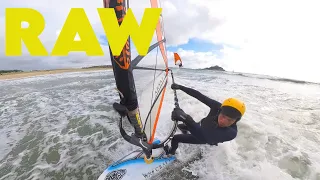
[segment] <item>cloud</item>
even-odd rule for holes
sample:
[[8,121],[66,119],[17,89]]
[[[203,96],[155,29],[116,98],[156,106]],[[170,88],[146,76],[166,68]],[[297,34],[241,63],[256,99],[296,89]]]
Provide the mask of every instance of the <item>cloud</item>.
[[[46,23],[45,29],[39,37],[39,38],[49,53],[50,53],[55,44],[55,43],[63,25],[71,8],[79,7],[84,9],[95,32],[99,33],[103,32],[102,26],[96,9],[103,6],[102,1],[94,1],[90,2],[82,0],[54,1],[44,0],[25,1],[19,0],[5,0],[1,2],[1,6],[6,8],[13,7],[21,7],[32,8],[40,12],[45,19]],[[38,69],[64,68],[75,67],[80,67],[92,65],[110,64],[109,51],[107,47],[102,47],[105,53],[106,57],[86,57],[84,53],[70,53],[70,55],[66,57],[34,57],[30,56],[29,52],[24,43],[22,42],[23,56],[19,57],[6,57],[4,51],[4,32],[4,28],[1,28],[0,31],[0,50],[0,65],[1,69],[21,69],[25,70]],[[1,27],[5,27],[4,15],[5,9],[1,7],[0,25]]]
[[184,50],[192,50],[198,52],[206,52],[211,51],[217,53],[223,48],[223,45],[219,44],[213,44],[212,42],[208,41],[201,40],[196,38],[191,38],[193,39],[189,39],[188,43],[177,46],[169,46],[168,49],[170,51],[176,51],[180,48]]
[[[224,62],[218,57],[214,51],[204,52],[197,52],[193,50],[188,50],[178,49],[178,50],[174,52],[177,52],[182,60],[183,64],[183,67],[186,68],[196,69],[210,67],[215,65],[224,66],[225,66]],[[173,66],[174,66],[173,59],[173,52],[169,52],[168,54],[170,58],[170,65]]]
[[[162,0],[161,5],[163,9],[163,14],[165,34],[167,39],[168,53],[169,58],[173,58],[172,51],[178,51],[184,60],[184,65],[192,67],[205,67],[211,65],[219,65],[228,70],[253,73],[273,75],[304,80],[320,81],[320,71],[318,71],[320,55],[318,52],[320,39],[320,25],[317,20],[320,15],[317,0],[262,0],[258,1],[252,0],[245,0],[241,1],[233,0]],[[100,41],[105,44],[101,38],[104,33],[96,8],[103,6],[101,1],[70,0],[64,1],[35,0],[31,1],[15,0],[2,0],[0,7],[31,7],[40,11],[46,19],[46,29],[40,37],[48,50],[52,49],[56,39],[56,32],[61,29],[71,7],[83,7]],[[130,5],[139,23],[140,22],[145,8],[150,6],[150,0],[139,0],[139,3],[130,0]],[[51,57],[44,60],[47,64],[44,68],[51,65],[56,66],[58,62],[66,66],[78,66],[74,59],[81,57],[71,55],[63,61]],[[220,47],[220,49],[196,51],[200,49],[184,45],[184,49],[178,50],[184,44],[192,43],[192,39],[196,39],[200,42],[204,42]],[[110,65],[108,49],[104,47],[106,57],[88,57],[86,61],[81,61],[82,65],[105,62]],[[0,41],[0,56],[4,56],[3,50],[4,46],[4,29],[0,28]],[[0,15],[0,26],[4,28],[4,8],[2,8]],[[35,66],[41,66],[41,61],[32,61]],[[133,58],[135,54],[135,48],[132,42]],[[28,58],[28,53],[25,49],[25,54]],[[154,35],[153,42],[157,39]],[[20,59],[29,59],[24,57]],[[9,61],[6,67],[10,65]]]
[[[273,0],[258,1],[250,0],[239,1],[233,0],[204,0],[200,1],[190,0],[182,4],[174,1],[170,4],[174,7],[167,8],[168,11],[173,11],[172,14],[182,14],[173,18],[168,14],[166,20],[175,19],[170,22],[172,26],[177,25],[174,30],[169,30],[166,22],[166,33],[177,41],[186,43],[188,38],[192,38],[193,34],[197,34],[197,39],[209,41],[214,44],[222,45],[224,47],[220,50],[221,56],[218,61],[216,58],[216,53],[211,54],[209,50],[207,54],[214,63],[218,64],[223,62],[225,69],[251,73],[264,74],[296,79],[314,81],[320,82],[320,71],[318,71],[320,55],[318,52],[320,39],[320,25],[317,19],[320,15],[320,11],[317,10],[318,5],[318,1],[312,0],[305,1],[299,0],[292,1],[286,0],[279,1]],[[199,60],[190,61],[191,66],[199,66]],[[199,53],[193,52],[195,57],[203,55],[203,52]],[[188,6],[192,7],[190,11],[183,8]],[[201,22],[204,16],[207,24]],[[193,28],[195,25],[202,28]],[[189,12],[192,15],[184,15]],[[202,63],[205,66],[209,63]],[[191,6],[196,3],[195,7]],[[209,21],[213,19],[217,21]],[[203,9],[197,7],[204,7]]]
[[[187,43],[189,39],[196,38],[200,37],[202,33],[211,32],[220,25],[224,20],[220,18],[213,17],[210,12],[212,7],[205,5],[207,4],[198,3],[198,1],[186,0],[179,0],[171,1],[167,0],[162,3],[164,22],[164,27],[168,46],[175,46]],[[204,36],[203,39],[207,40]]]
[[320,14],[316,8],[319,2],[313,1],[273,1],[275,0],[259,2],[247,0],[233,6],[229,6],[232,1],[226,1],[222,9],[226,15],[226,22],[211,34],[204,34],[204,36],[211,36],[214,41],[237,47],[238,48],[225,48],[223,52],[225,61],[231,69],[238,71],[272,75],[303,80],[320,81],[320,72],[314,67],[319,67],[319,61],[320,55],[317,51],[319,44],[320,36],[319,34],[320,26],[316,19]]

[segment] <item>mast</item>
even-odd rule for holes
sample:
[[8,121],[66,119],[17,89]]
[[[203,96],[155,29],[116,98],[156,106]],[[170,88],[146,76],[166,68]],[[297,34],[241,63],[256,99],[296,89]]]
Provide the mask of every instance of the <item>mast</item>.
[[[132,111],[139,122],[140,120],[140,115],[134,79],[131,61],[130,36],[126,42],[120,55],[115,57],[112,53],[110,46],[109,45],[110,56],[117,88],[120,98],[120,104],[114,103],[114,107],[118,112],[121,111],[126,115],[131,124],[140,125],[137,123],[130,121],[129,115]],[[130,143],[142,148],[148,161],[151,157],[152,144],[147,144],[149,143],[143,141],[134,135],[130,136],[126,133],[122,127],[122,116],[119,122],[120,132],[124,139]],[[126,4],[126,0],[103,0],[104,8],[114,8],[119,25],[121,25],[126,13],[128,5]],[[140,124],[142,129],[142,125]]]

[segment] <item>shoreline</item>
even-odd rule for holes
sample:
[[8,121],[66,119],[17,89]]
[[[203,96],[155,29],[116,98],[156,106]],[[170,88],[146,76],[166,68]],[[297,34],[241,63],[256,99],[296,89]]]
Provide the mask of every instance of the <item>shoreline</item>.
[[43,75],[56,74],[72,72],[83,72],[101,70],[112,70],[112,68],[70,68],[66,69],[62,69],[44,70],[34,71],[24,72],[20,72],[4,73],[0,75],[0,80],[7,80],[20,78],[24,78],[38,76]]

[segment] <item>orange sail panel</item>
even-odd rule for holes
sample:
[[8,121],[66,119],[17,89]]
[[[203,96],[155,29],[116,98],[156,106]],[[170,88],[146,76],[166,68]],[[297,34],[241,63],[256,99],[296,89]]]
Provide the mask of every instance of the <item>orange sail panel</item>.
[[[161,14],[160,20],[158,22],[156,29],[157,39],[159,43],[164,37],[162,31],[161,23],[162,21],[162,16]],[[168,67],[168,60],[166,51],[165,47],[164,42],[161,42],[159,45],[160,50],[164,61],[165,61],[166,67],[167,69]],[[153,8],[157,8],[159,7],[158,5],[158,1],[156,0],[150,0],[151,4],[152,9]]]
[[182,65],[182,61],[180,57],[177,53],[174,53],[174,59],[175,65]]

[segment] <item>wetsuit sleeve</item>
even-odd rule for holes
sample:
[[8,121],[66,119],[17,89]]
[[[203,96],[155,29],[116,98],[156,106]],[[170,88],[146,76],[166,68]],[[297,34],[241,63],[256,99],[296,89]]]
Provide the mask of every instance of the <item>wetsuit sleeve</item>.
[[201,128],[200,124],[196,123],[192,118],[192,117],[188,115],[185,121],[182,121],[186,124],[187,128],[191,134],[197,138],[199,140],[203,142],[206,142],[206,140]]
[[198,91],[184,86],[180,85],[180,89],[189,95],[197,99],[208,106],[212,108],[218,108],[221,106],[221,102],[220,104],[219,102],[212,99],[204,95]]

